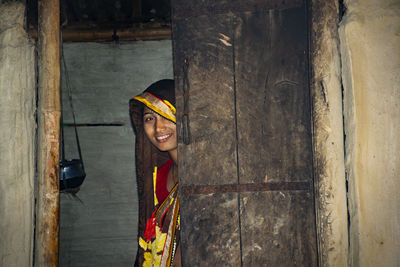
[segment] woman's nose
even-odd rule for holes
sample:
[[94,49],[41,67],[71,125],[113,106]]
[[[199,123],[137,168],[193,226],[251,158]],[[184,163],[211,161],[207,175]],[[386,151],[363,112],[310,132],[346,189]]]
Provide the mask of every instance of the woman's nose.
[[165,119],[163,117],[159,116],[157,119],[155,124],[156,132],[160,132],[164,130],[165,130]]

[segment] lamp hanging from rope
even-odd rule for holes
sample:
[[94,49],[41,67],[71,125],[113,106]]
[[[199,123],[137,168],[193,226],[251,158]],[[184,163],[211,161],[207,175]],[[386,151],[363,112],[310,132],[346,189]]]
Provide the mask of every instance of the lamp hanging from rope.
[[[86,176],[81,150],[77,128],[74,110],[72,100],[72,91],[69,77],[64,55],[63,47],[61,47],[61,59],[63,66],[64,71],[65,83],[68,94],[68,99],[72,115],[75,135],[79,157],[79,159],[74,159],[68,160],[65,158],[64,137],[63,109],[63,105],[61,103],[61,145],[60,150],[61,154],[60,161],[60,191],[74,194],[78,192]],[[61,100],[62,102],[62,95]]]

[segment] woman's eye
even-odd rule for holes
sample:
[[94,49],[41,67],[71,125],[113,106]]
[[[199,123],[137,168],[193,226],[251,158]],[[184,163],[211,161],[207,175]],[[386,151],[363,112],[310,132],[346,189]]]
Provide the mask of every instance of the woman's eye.
[[150,121],[154,119],[153,117],[145,117],[144,120],[146,122]]

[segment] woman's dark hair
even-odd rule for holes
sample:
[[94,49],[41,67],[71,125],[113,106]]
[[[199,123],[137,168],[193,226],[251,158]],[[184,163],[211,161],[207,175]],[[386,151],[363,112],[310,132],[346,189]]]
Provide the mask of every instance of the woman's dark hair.
[[[136,135],[136,141],[135,156],[137,179],[137,185],[139,204],[138,238],[143,236],[146,226],[147,219],[151,217],[154,209],[153,192],[153,174],[154,166],[160,166],[169,160],[168,152],[161,152],[153,145],[145,135],[143,127],[143,114],[144,104],[137,100],[131,99],[129,105],[131,121]],[[145,91],[163,100],[166,100],[175,106],[174,80],[165,79],[156,82],[150,85]],[[142,265],[143,255],[137,256],[135,266]],[[144,251],[139,249],[138,249],[138,255]]]
[[171,104],[175,106],[175,95],[174,84],[174,80],[168,79],[164,79],[156,82],[150,85],[144,92],[146,92],[150,93],[159,98],[163,100],[168,100]]
[[[145,91],[153,95],[162,100],[166,100],[175,106],[175,99],[174,80],[170,79],[164,79],[156,82],[147,87]],[[130,112],[132,125],[134,129],[136,134],[141,130],[142,124],[143,114],[144,108],[144,104],[131,98],[129,105],[130,105]]]

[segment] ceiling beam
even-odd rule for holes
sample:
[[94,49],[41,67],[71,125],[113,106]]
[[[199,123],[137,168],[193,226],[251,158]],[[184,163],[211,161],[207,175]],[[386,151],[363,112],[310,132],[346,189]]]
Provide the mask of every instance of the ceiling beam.
[[[64,27],[62,30],[62,37],[64,42],[79,42],[112,41],[133,41],[140,40],[144,41],[149,40],[167,40],[171,39],[171,25],[157,22],[152,22],[148,23],[138,23],[128,27],[125,25],[118,28],[114,27],[111,25],[76,25]],[[33,39],[37,40],[37,33],[36,29],[31,28],[28,32]]]
[[[115,29],[62,29],[63,42],[79,42],[102,41],[124,41],[147,40],[164,40],[171,39],[171,27],[156,27],[154,28],[139,28],[119,29],[113,30]],[[28,31],[30,35],[33,39],[37,39],[37,32],[34,28]]]

